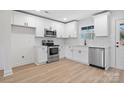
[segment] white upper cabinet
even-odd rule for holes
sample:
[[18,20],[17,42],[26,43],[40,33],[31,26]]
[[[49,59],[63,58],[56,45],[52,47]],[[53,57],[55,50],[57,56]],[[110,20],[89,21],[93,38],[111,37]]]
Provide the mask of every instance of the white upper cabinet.
[[57,32],[57,38],[64,38],[64,23],[57,22],[53,23],[55,24],[54,27],[55,25],[55,29]]
[[36,19],[37,17],[30,15],[28,15],[27,18],[28,26],[32,27],[36,27]]
[[14,14],[12,10],[11,12],[11,24],[15,23],[14,22]]
[[104,13],[94,16],[94,28],[95,36],[108,36],[109,34],[109,14],[111,13],[108,12],[106,13]]
[[68,23],[65,24],[65,37],[70,38],[76,38],[77,37],[77,33],[78,29],[77,26],[77,22],[75,21]]
[[13,24],[16,25],[24,26],[35,27],[35,16],[29,15],[24,13],[13,11]]
[[53,25],[54,27],[53,22],[52,20],[44,19],[43,18],[44,24],[44,28],[47,29],[53,28],[51,29],[53,30],[54,29]]
[[36,28],[36,37],[44,37],[44,29],[47,29],[56,30],[57,34],[57,38],[76,38],[77,36],[77,30],[78,32],[77,27],[77,22],[75,21],[68,23],[65,24],[63,23],[51,20],[42,18],[27,14],[15,11],[12,11],[12,17],[11,21],[12,20],[11,24],[21,26],[32,27]]
[[44,37],[44,23],[43,18],[37,17],[36,18],[36,23],[35,21],[36,25],[36,37]]
[[64,38],[64,23],[57,22],[52,20],[44,19],[44,28],[46,29],[50,29],[51,27],[52,30],[56,30],[57,34],[57,38]]

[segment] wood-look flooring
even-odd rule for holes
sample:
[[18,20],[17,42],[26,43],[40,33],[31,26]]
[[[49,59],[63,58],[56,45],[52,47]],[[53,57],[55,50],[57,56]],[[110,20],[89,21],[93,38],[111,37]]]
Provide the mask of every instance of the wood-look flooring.
[[38,66],[34,64],[27,65],[19,67],[13,69],[14,73],[13,75],[8,77],[2,78],[0,78],[0,82],[3,83],[103,83],[107,82],[107,83],[111,82],[116,83],[124,82],[124,71],[119,70],[115,69],[110,69],[106,71],[104,70],[89,66],[81,64],[82,63],[71,61],[72,60],[62,59],[64,60],[60,60],[60,61],[47,64],[38,65]]

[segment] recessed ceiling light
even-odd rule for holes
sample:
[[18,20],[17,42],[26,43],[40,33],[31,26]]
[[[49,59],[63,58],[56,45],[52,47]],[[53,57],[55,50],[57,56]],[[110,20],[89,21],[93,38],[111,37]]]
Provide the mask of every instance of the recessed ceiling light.
[[36,10],[34,11],[38,11],[38,12],[42,10]]
[[67,18],[62,18],[65,20],[67,20]]

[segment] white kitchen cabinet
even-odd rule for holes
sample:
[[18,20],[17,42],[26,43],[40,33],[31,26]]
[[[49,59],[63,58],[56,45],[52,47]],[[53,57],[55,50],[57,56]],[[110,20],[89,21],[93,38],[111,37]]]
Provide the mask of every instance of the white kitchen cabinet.
[[14,14],[12,10],[11,12],[11,24],[15,23],[14,22]]
[[65,52],[66,50],[65,55],[65,57],[68,59],[73,60],[77,62],[83,63],[84,64],[88,64],[88,47],[82,46],[70,46],[66,47],[66,48]]
[[108,36],[109,34],[109,14],[111,13],[108,12],[106,13],[99,14],[94,16],[94,28],[95,36]]
[[15,11],[12,11],[12,16],[13,14],[12,20],[12,24],[15,25],[21,26],[32,27],[36,28],[36,37],[44,37],[44,29],[50,29],[51,27],[51,30],[56,30],[57,32],[57,38],[76,38],[77,36],[77,22],[75,21],[71,22],[66,24],[58,22],[51,20],[38,17],[23,13]]
[[24,26],[35,27],[35,23],[36,25],[35,21],[36,23],[35,19],[35,16],[34,16],[27,14],[15,11],[13,11],[13,25]]
[[64,48],[65,50],[64,46],[60,46],[59,49],[59,58],[61,59],[65,57],[64,54]]
[[86,47],[74,47],[73,52],[73,60],[75,60],[76,61],[84,64],[88,64],[88,48]]
[[51,27],[51,30],[54,30],[54,24],[53,23],[54,21],[47,19],[43,19],[44,25],[45,30],[46,29],[50,29]]
[[75,21],[67,23],[65,25],[65,30],[64,34],[65,32],[65,37],[70,38],[76,38],[77,37],[77,33],[78,29],[77,26],[77,22]]
[[36,30],[35,34],[36,32],[36,37],[44,37],[44,22],[42,18],[38,17],[36,17]]
[[36,27],[36,19],[37,17],[36,16],[28,15],[27,18],[28,26],[31,27]]
[[72,60],[73,58],[73,48],[71,46],[67,46],[65,49],[65,57],[68,59]]
[[36,56],[36,64],[45,64],[47,61],[47,47],[45,46],[35,46],[35,48],[36,52],[35,50]]
[[56,22],[55,24],[55,28],[57,32],[57,38],[64,38],[64,23]]
[[64,34],[65,36],[64,31],[64,27],[65,27],[64,23],[57,22],[52,20],[44,19],[43,18],[44,22],[44,28],[46,29],[50,29],[51,27],[52,30],[56,30],[57,34],[57,38],[64,38]]

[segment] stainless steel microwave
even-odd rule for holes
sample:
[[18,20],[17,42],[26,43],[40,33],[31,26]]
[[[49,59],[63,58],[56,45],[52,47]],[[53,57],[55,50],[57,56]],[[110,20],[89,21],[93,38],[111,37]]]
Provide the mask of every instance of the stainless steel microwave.
[[56,38],[57,32],[56,34],[56,30],[51,31],[53,30],[44,29],[44,36],[47,37],[51,37]]

